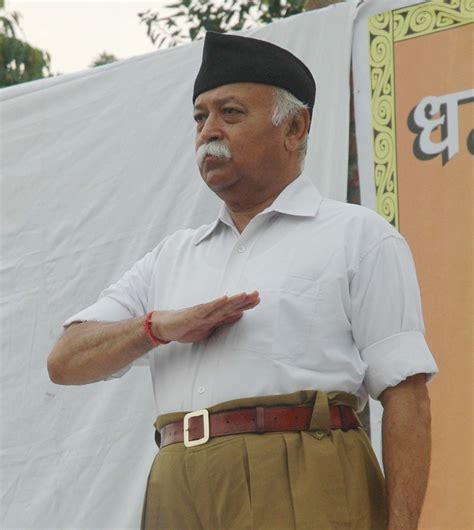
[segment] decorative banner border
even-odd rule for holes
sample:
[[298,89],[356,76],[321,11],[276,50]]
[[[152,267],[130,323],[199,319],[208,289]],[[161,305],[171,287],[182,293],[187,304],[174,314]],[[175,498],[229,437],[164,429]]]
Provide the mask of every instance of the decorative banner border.
[[376,210],[399,230],[399,215],[397,173],[395,109],[394,43],[469,24],[474,22],[474,0],[433,0],[424,3],[378,14],[369,18],[370,71],[374,174],[376,191]]

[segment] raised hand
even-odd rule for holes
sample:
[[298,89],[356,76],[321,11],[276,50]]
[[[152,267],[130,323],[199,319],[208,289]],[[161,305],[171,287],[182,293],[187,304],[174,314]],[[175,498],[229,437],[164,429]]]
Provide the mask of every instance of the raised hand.
[[243,316],[243,312],[253,308],[260,303],[259,293],[255,291],[249,294],[244,292],[230,297],[224,296],[206,303],[179,310],[161,311],[154,311],[152,318],[152,330],[155,336],[166,341],[177,341],[185,343],[197,342],[206,338],[218,327],[225,324],[230,324],[237,321]]

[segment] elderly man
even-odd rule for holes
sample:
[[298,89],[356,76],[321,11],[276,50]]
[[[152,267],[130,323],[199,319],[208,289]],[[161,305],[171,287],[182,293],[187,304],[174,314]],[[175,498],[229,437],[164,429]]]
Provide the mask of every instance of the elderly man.
[[[160,450],[150,471],[141,528],[174,530],[315,529],[415,530],[426,486],[430,455],[430,415],[426,381],[437,369],[425,341],[418,286],[410,252],[404,238],[380,217],[368,209],[322,198],[302,169],[316,89],[312,74],[300,60],[284,49],[256,39],[207,33],[202,64],[193,89],[197,160],[203,180],[224,201],[216,222],[193,230],[181,230],[167,237],[112,286],[105,290],[97,303],[67,320],[65,331],[48,358],[51,380],[61,384],[83,384],[122,375],[136,359],[146,354],[150,362],[157,408],[156,437]],[[369,393],[384,405],[383,443],[386,484],[354,410],[364,406]]]

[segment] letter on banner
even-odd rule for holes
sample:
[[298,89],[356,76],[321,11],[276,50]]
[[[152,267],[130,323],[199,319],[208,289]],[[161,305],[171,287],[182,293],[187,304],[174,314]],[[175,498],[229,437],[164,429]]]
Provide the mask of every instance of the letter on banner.
[[[453,93],[442,96],[428,96],[422,99],[411,112],[408,121],[408,125],[411,131],[418,135],[414,143],[414,154],[418,159],[427,160],[442,154],[443,166],[459,151],[459,132],[458,105],[474,101],[474,89],[464,91]],[[441,142],[432,142],[431,135],[439,126],[441,130]],[[439,117],[435,118],[438,113]]]

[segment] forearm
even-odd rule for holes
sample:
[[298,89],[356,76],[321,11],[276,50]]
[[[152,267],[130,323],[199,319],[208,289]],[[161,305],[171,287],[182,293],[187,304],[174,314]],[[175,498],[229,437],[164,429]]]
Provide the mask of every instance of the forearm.
[[[58,341],[48,357],[48,371],[53,382],[60,384],[84,384],[102,380],[125,367],[153,347],[152,341],[148,337],[143,328],[145,316],[137,318],[113,323],[87,322],[72,325]],[[151,334],[165,342],[176,341],[187,343],[204,340],[219,326],[234,323],[242,317],[243,312],[253,308],[260,302],[258,292],[242,293],[230,297],[224,296],[206,303],[179,310],[153,311],[151,322]]]
[[48,371],[53,382],[64,385],[85,384],[102,380],[125,367],[153,347],[143,330],[144,317],[131,319],[113,323],[93,322],[86,322],[72,325],[58,341],[48,357]]
[[388,500],[389,522],[388,530],[416,530],[426,490],[429,472],[431,449],[431,428],[429,399],[424,382],[424,373],[414,377],[423,377],[423,384],[415,389],[408,381],[400,384],[400,392],[384,401],[384,411],[382,432],[383,438],[383,456]]

